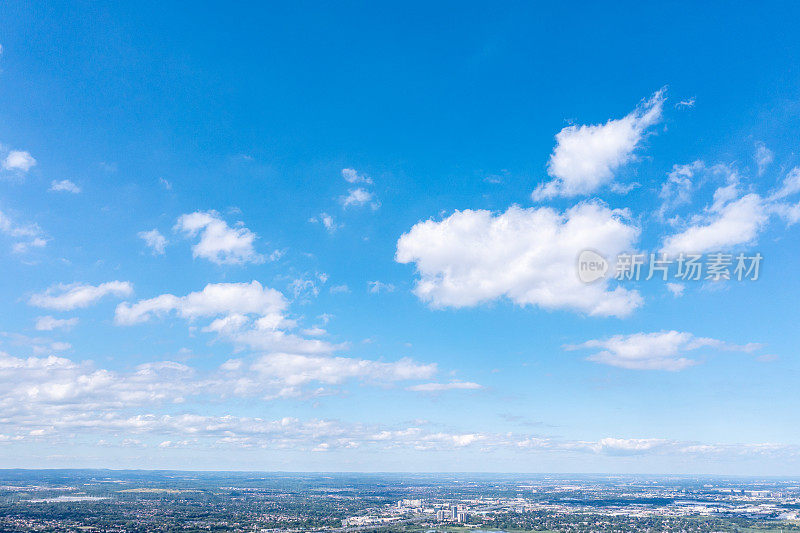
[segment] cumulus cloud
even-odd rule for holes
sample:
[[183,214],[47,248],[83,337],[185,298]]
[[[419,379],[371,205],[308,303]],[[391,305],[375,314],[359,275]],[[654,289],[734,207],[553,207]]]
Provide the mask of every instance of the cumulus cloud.
[[664,454],[700,456],[728,454],[738,458],[749,455],[789,456],[798,452],[797,446],[755,443],[738,445],[675,441],[652,437],[638,438],[610,436],[594,440],[577,440],[526,434],[480,432],[475,430],[443,431],[421,422],[397,426],[319,419],[277,418],[271,419],[230,414],[206,415],[180,411],[178,406],[196,399],[248,398],[269,401],[295,397],[303,387],[331,386],[353,381],[368,385],[429,378],[436,365],[424,365],[405,360],[382,362],[340,358],[308,357],[275,354],[250,362],[230,361],[219,368],[204,371],[171,361],[144,363],[128,371],[114,371],[56,356],[20,358],[0,351],[0,407],[3,411],[0,432],[11,442],[24,442],[45,437],[51,442],[77,434],[99,438],[98,446],[155,447],[165,444],[209,449],[253,447],[310,451],[314,449],[403,449],[430,451],[477,447],[485,451],[502,448],[527,454],[532,451],[619,455]]
[[78,317],[66,319],[58,319],[51,316],[41,316],[37,318],[35,325],[35,329],[39,331],[51,331],[57,329],[63,329],[68,330],[76,326],[79,320]]
[[[185,377],[193,374],[192,370],[178,363],[166,362],[142,364],[131,373],[124,375],[108,370],[95,368],[89,363],[75,362],[66,358],[57,356],[18,358],[0,352],[0,380],[5,391],[0,401],[4,409],[10,412],[32,410],[37,411],[49,409],[55,411],[76,410],[119,407],[158,401],[177,401],[186,390]],[[26,405],[13,405],[21,400],[25,401]]]
[[564,346],[568,350],[591,349],[601,349],[586,359],[599,363],[628,369],[645,370],[660,370],[677,371],[698,364],[697,360],[690,357],[688,353],[703,348],[731,351],[752,352],[761,348],[761,344],[753,343],[738,345],[707,337],[697,337],[690,333],[671,330],[649,333],[638,333],[627,335],[617,335],[601,340],[590,340],[580,344]]
[[375,194],[363,188],[359,187],[359,188],[350,189],[347,195],[341,198],[342,203],[345,208],[350,207],[360,207],[369,204],[373,210],[377,209],[380,205],[375,198]]
[[625,439],[608,437],[592,443],[588,443],[589,448],[598,453],[609,455],[632,455],[646,453],[661,448],[665,448],[672,444],[669,440],[652,438],[640,439],[625,438]]
[[182,215],[176,223],[175,230],[181,232],[191,238],[199,237],[199,241],[192,246],[193,256],[206,259],[217,264],[226,264],[263,263],[267,258],[256,252],[254,246],[257,235],[244,226],[241,222],[234,227],[230,227],[216,211],[196,212]]
[[[380,207],[380,203],[373,192],[362,186],[358,186],[348,190],[348,193],[339,199],[344,208],[353,207],[359,207],[369,205],[374,211]],[[373,182],[371,178],[351,168],[346,168],[341,171],[342,177],[349,183],[353,185],[372,185]],[[328,229],[332,232],[333,227]],[[325,223],[324,218],[321,222]]]
[[163,404],[183,403],[192,399],[237,397],[270,399],[298,397],[306,393],[306,387],[313,385],[311,396],[320,394],[320,386],[341,385],[350,381],[377,385],[431,378],[437,371],[436,364],[422,364],[409,359],[387,362],[351,358],[278,353],[263,355],[251,361],[231,360],[213,370],[200,370],[174,361],[159,361],[141,364],[129,371],[114,371],[96,367],[88,362],[76,362],[64,357],[55,356],[19,358],[0,351],[0,385],[3,391],[0,402],[5,414],[47,412],[73,412],[79,414],[95,409],[106,412],[138,406],[154,407]]
[[232,342],[239,347],[265,351],[281,351],[294,353],[309,354],[330,353],[345,346],[335,345],[322,340],[305,338],[290,331],[296,327],[296,322],[282,315],[276,314],[258,317],[250,317],[243,315],[229,315],[216,319],[203,329],[204,332],[215,333],[222,339]]
[[[409,359],[387,362],[332,356],[331,352],[344,348],[316,338],[308,338],[290,331],[298,326],[295,321],[287,317],[288,300],[279,292],[254,281],[250,283],[209,284],[203,290],[180,297],[168,294],[130,304],[122,303],[117,308],[115,319],[118,325],[132,325],[146,321],[153,317],[173,313],[187,320],[212,319],[201,331],[214,334],[237,345],[266,353],[250,362],[243,359],[231,359],[220,367],[224,380],[242,394],[276,397],[288,397],[301,395],[308,384],[336,385],[351,379],[374,382],[430,379],[436,372],[436,364],[419,364]],[[310,337],[316,337],[326,332],[319,330],[303,332]]]
[[22,172],[28,172],[32,167],[36,165],[36,161],[29,152],[25,151],[11,150],[6,156],[2,163],[4,170],[12,170]]
[[752,193],[739,198],[731,199],[735,195],[729,186],[717,189],[713,205],[709,207],[687,227],[678,233],[665,237],[662,246],[662,251],[670,255],[676,255],[680,253],[700,253],[730,249],[732,247],[755,242],[757,238],[769,219],[769,208],[758,194]]
[[432,377],[437,371],[437,364],[421,364],[407,358],[392,362],[375,361],[363,359],[322,355],[309,355],[286,353],[271,353],[259,357],[254,361],[246,365],[237,365],[227,364],[228,372],[227,379],[235,379],[235,389],[241,393],[247,393],[252,389],[259,395],[267,397],[295,397],[301,395],[305,386],[310,384],[325,385],[339,385],[347,381],[356,380],[367,383],[387,383],[425,379]]
[[662,108],[665,98],[663,88],[645,101],[632,112],[621,119],[610,120],[604,124],[593,125],[569,126],[561,130],[556,136],[556,145],[548,163],[548,174],[555,179],[537,186],[532,195],[533,199],[539,201],[558,196],[568,197],[589,194],[612,182],[616,171],[635,158],[635,151],[645,136],[647,130],[661,119]]
[[53,180],[49,189],[49,191],[54,192],[69,192],[67,193],[77,194],[81,192],[81,189],[76,184],[69,180],[66,179],[62,180]]
[[62,311],[66,311],[78,308],[84,308],[92,305],[104,297],[110,295],[120,297],[130,296],[133,292],[133,287],[130,282],[112,281],[95,286],[77,283],[71,284],[60,284],[50,287],[44,292],[31,296],[29,303],[33,306]]
[[637,291],[617,287],[612,290],[605,279],[588,285],[580,282],[576,272],[577,257],[582,250],[593,249],[610,259],[633,248],[640,231],[630,220],[627,211],[613,210],[597,202],[587,202],[576,205],[562,214],[548,207],[523,209],[514,205],[501,215],[483,210],[458,211],[441,221],[428,220],[417,224],[398,240],[396,258],[399,263],[415,263],[419,277],[414,292],[419,298],[435,307],[469,307],[504,297],[519,305],[535,305],[547,309],[569,309],[600,316],[626,316],[642,304],[642,298]]
[[789,203],[787,198],[800,192],[800,167],[793,169],[786,174],[780,185],[765,195],[747,191],[737,172],[726,165],[715,165],[708,168],[701,160],[688,165],[675,165],[661,191],[663,203],[657,214],[663,220],[665,214],[679,205],[689,203],[702,182],[724,178],[724,183],[714,189],[712,200],[698,213],[683,218],[676,216],[667,221],[679,230],[663,238],[661,249],[668,254],[726,251],[738,246],[754,244],[769,222],[772,215],[778,215],[790,225],[800,221],[800,204]]
[[354,184],[360,183],[369,184],[373,183],[372,179],[368,176],[362,174],[351,168],[344,168],[341,172],[342,177],[349,183]]
[[212,333],[243,348],[294,353],[329,353],[338,347],[318,339],[308,339],[288,331],[297,327],[296,321],[286,316],[288,301],[280,291],[263,286],[256,280],[249,283],[229,283],[209,284],[201,291],[181,296],[166,294],[132,303],[125,302],[116,306],[115,321],[118,325],[129,326],[147,321],[154,317],[162,317],[172,313],[191,321],[201,318],[214,318],[211,322],[202,328],[203,332]]
[[282,385],[291,389],[313,382],[325,384],[339,384],[349,379],[357,378],[371,382],[386,382],[428,379],[437,372],[436,364],[419,364],[410,359],[404,359],[394,362],[382,362],[342,357],[319,356],[283,353],[275,353],[259,357],[250,367],[250,371],[258,377],[257,381],[276,380]]
[[166,238],[156,229],[151,229],[153,230],[139,232],[138,235],[152,251],[153,255],[162,255],[165,253],[165,249],[168,242]]
[[202,291],[190,293],[181,297],[170,294],[163,294],[154,298],[141,300],[133,304],[122,303],[117,306],[114,320],[121,325],[130,325],[147,321],[153,316],[162,316],[174,311],[182,318],[189,319],[222,315],[233,315],[256,314],[266,316],[273,316],[281,313],[287,308],[287,301],[279,291],[263,286],[256,280],[249,283],[230,283],[208,284]]

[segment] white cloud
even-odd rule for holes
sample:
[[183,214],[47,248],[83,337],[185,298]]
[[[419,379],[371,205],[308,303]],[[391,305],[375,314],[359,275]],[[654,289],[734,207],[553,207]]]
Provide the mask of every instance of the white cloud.
[[621,368],[643,370],[660,370],[677,371],[698,364],[697,360],[690,358],[687,353],[703,348],[719,350],[751,352],[761,348],[760,344],[735,345],[711,338],[696,337],[690,333],[674,331],[639,333],[628,335],[617,335],[601,340],[592,340],[576,345],[565,345],[566,350],[590,349],[597,348],[602,350],[586,358],[591,361]]
[[151,229],[153,230],[139,232],[136,236],[140,237],[151,250],[154,255],[162,255],[165,253],[165,249],[168,242],[166,238],[156,229]]
[[95,303],[105,296],[110,295],[121,297],[126,297],[131,295],[133,291],[132,283],[120,281],[112,281],[95,286],[77,283],[71,284],[60,284],[50,287],[43,293],[33,295],[28,301],[32,306],[64,311],[87,307]]
[[327,331],[325,329],[318,326],[312,326],[311,328],[307,328],[301,331],[305,335],[315,337],[327,335]]
[[326,273],[318,273],[312,277],[306,278],[306,277],[294,279],[289,285],[289,289],[292,293],[295,299],[304,298],[315,297],[319,295],[320,285],[327,283],[328,277]]
[[69,343],[58,341],[53,341],[52,339],[41,337],[31,337],[19,334],[6,332],[0,332],[0,339],[6,340],[16,346],[22,346],[30,349],[31,353],[36,356],[44,355],[48,355],[69,350],[73,347]]
[[72,412],[80,417],[98,409],[106,414],[131,407],[183,403],[193,398],[208,397],[221,399],[230,397],[271,399],[300,397],[306,393],[316,397],[326,391],[320,387],[337,386],[352,381],[368,384],[385,385],[397,382],[429,379],[438,372],[436,364],[421,364],[409,359],[387,362],[351,358],[278,353],[263,355],[252,361],[229,360],[216,369],[202,370],[172,361],[160,361],[141,364],[129,371],[115,371],[95,367],[91,362],[77,362],[57,356],[19,358],[0,352],[0,407],[9,418],[17,414],[47,414]]
[[43,238],[35,238],[29,241],[15,243],[12,247],[12,251],[15,253],[24,253],[28,251],[32,248],[42,248],[46,246],[47,240]]
[[393,284],[381,282],[382,281],[368,281],[367,283],[369,292],[373,294],[378,294],[382,292],[392,292],[395,290],[395,286]]
[[12,237],[22,238],[25,237],[36,237],[41,234],[41,230],[35,225],[25,225],[21,226],[16,224],[6,215],[0,210],[0,229],[3,233]]
[[141,300],[133,304],[125,302],[118,305],[115,314],[116,323],[122,325],[130,325],[147,321],[154,315],[164,315],[174,311],[181,317],[187,319],[225,315],[234,315],[255,314],[263,316],[272,316],[281,314],[288,305],[284,297],[279,291],[263,286],[256,280],[249,283],[230,283],[208,284],[203,290],[180,297],[170,294],[163,294],[154,298]]
[[[296,322],[286,316],[288,301],[281,293],[254,281],[250,283],[208,284],[203,290],[182,297],[166,294],[132,304],[122,303],[117,308],[115,319],[118,325],[131,325],[173,312],[184,319],[214,318],[201,331],[214,334],[237,345],[266,353],[249,364],[242,360],[229,360],[220,367],[227,385],[218,385],[219,390],[233,388],[241,394],[275,397],[294,397],[304,393],[304,386],[314,382],[325,385],[339,384],[350,379],[379,382],[390,382],[404,380],[430,379],[436,372],[436,365],[423,365],[406,358],[392,363],[328,355],[345,345],[334,345],[320,339],[303,337],[288,331],[297,327]],[[309,337],[317,337],[326,333],[320,327],[302,332]]]
[[671,255],[682,253],[699,253],[726,250],[736,246],[755,242],[759,234],[769,219],[769,208],[758,194],[752,193],[737,199],[731,199],[737,195],[733,184],[716,190],[714,203],[700,216],[695,218],[690,226],[679,233],[665,237],[661,250]]
[[589,444],[589,448],[598,453],[609,455],[626,455],[641,454],[669,446],[671,442],[664,439],[656,439],[652,438],[646,439],[639,439],[603,438],[596,442]]
[[296,328],[296,322],[281,315],[275,314],[258,317],[250,317],[242,315],[230,315],[215,319],[201,331],[215,333],[221,338],[233,343],[239,347],[253,350],[308,354],[330,353],[345,346],[336,345],[317,339],[309,339],[287,331]]
[[39,331],[51,331],[57,329],[63,329],[67,330],[73,328],[79,321],[78,317],[66,319],[58,319],[51,316],[41,316],[37,318],[35,325],[35,329]]
[[757,172],[759,176],[763,175],[766,169],[772,162],[774,158],[773,152],[769,149],[766,146],[763,142],[756,142],[756,151],[754,156],[757,166]]
[[200,239],[192,248],[194,257],[200,257],[218,264],[262,263],[267,259],[262,255],[257,253],[254,248],[254,241],[258,236],[240,223],[235,227],[230,227],[220,216],[216,211],[196,212],[180,216],[174,229],[182,232],[189,237],[193,238],[199,235]]
[[375,195],[371,192],[359,187],[359,188],[350,189],[347,195],[342,198],[342,203],[345,208],[352,206],[359,207],[369,203],[373,210],[378,209],[380,205],[375,198]]
[[789,226],[800,222],[800,203],[792,204],[787,204],[781,203],[773,205],[773,212],[782,218]]
[[418,392],[429,392],[434,393],[455,390],[476,390],[484,388],[480,384],[472,382],[454,381],[447,383],[438,383],[436,382],[419,384],[407,387],[407,390]]
[[315,223],[321,223],[329,233],[333,233],[342,226],[337,224],[334,218],[330,215],[322,211],[319,216],[310,218],[308,222]]
[[25,252],[32,247],[40,248],[46,246],[47,241],[38,225],[34,224],[20,225],[16,223],[7,215],[0,211],[0,232],[19,241],[14,244],[12,249],[16,253],[21,253]]
[[414,290],[418,297],[436,307],[462,307],[473,306],[504,297],[519,305],[536,305],[546,309],[570,309],[601,316],[625,316],[641,305],[642,299],[638,292],[620,287],[611,290],[606,280],[587,285],[579,281],[576,270],[577,258],[581,251],[592,248],[609,259],[633,248],[640,230],[630,222],[626,211],[612,210],[597,202],[587,202],[576,205],[562,214],[550,208],[522,208],[513,206],[499,216],[484,210],[458,211],[441,221],[428,220],[417,224],[398,240],[396,260],[401,263],[415,263],[420,277]]
[[770,205],[772,212],[783,218],[788,225],[792,225],[800,222],[800,202],[792,204],[784,202],[787,197],[795,195],[800,192],[800,167],[794,167],[785,177],[780,188],[769,196]]
[[257,350],[297,353],[328,353],[339,347],[318,339],[308,339],[288,332],[298,326],[296,322],[285,315],[289,303],[280,291],[263,286],[256,280],[249,283],[229,283],[209,284],[201,291],[182,296],[165,294],[131,304],[126,302],[118,305],[115,314],[115,322],[119,325],[128,326],[148,321],[154,316],[164,316],[173,312],[180,317],[191,321],[201,318],[215,318],[209,324],[202,328],[203,332],[212,333],[239,346]]
[[781,188],[770,196],[771,201],[785,198],[797,194],[800,190],[800,167],[795,167],[787,174],[782,183]]
[[559,196],[566,197],[589,194],[612,181],[616,170],[634,159],[634,152],[644,137],[647,129],[660,120],[664,98],[663,88],[625,117],[596,125],[569,126],[561,130],[556,136],[556,145],[548,163],[548,174],[554,178],[550,182],[539,184],[531,196],[538,201]]
[[362,174],[351,168],[344,168],[341,172],[342,177],[349,183],[354,184],[360,183],[371,184],[373,183],[372,179],[368,176]]
[[667,288],[674,297],[680,297],[684,294],[685,290],[685,284],[669,282],[666,285]]
[[52,181],[50,186],[49,191],[54,192],[68,192],[73,194],[77,194],[81,192],[81,189],[76,184],[69,180],[65,179],[60,181],[54,180]]
[[7,155],[2,164],[5,170],[14,170],[23,172],[27,172],[36,164],[36,160],[26,151],[11,150]]
[[295,387],[314,382],[326,384],[340,384],[346,380],[355,378],[375,382],[385,382],[429,379],[437,372],[436,364],[421,365],[409,359],[403,359],[390,363],[342,357],[319,356],[283,353],[273,353],[259,358],[249,367],[249,371],[255,374],[259,381],[268,380],[277,380],[286,387]]
[[699,213],[682,220],[676,216],[667,221],[672,225],[682,229],[663,238],[661,250],[673,256],[681,253],[696,253],[728,251],[738,246],[756,243],[758,238],[769,222],[772,215],[779,215],[790,225],[800,221],[800,204],[788,204],[785,199],[800,192],[800,167],[791,170],[784,178],[780,186],[764,197],[756,192],[742,193],[743,183],[736,171],[725,165],[705,166],[700,160],[688,165],[676,165],[662,188],[661,196],[664,201],[658,213],[662,221],[666,212],[677,206],[689,202],[692,194],[709,176],[715,178],[724,177],[725,183],[714,190],[712,202]]
[[659,218],[663,218],[670,211],[681,205],[688,204],[692,201],[692,194],[696,188],[697,174],[706,169],[705,164],[699,160],[692,163],[683,165],[674,165],[672,171],[668,173],[667,179],[662,186],[659,196],[662,200],[662,204],[657,214]]
[[436,451],[480,446],[481,450],[507,449],[528,455],[532,450],[606,455],[661,454],[702,456],[727,454],[738,459],[751,455],[796,456],[797,446],[758,443],[738,445],[674,441],[657,438],[631,438],[611,436],[594,440],[574,440],[530,434],[486,433],[467,428],[457,432],[437,431],[422,420],[409,427],[319,419],[302,420],[291,417],[268,419],[230,414],[206,415],[178,411],[175,407],[193,399],[250,398],[265,401],[297,397],[305,388],[317,397],[320,386],[338,386],[349,381],[379,385],[426,378],[436,371],[435,365],[424,365],[405,360],[387,363],[346,358],[308,357],[275,354],[247,362],[240,360],[225,362],[219,369],[201,370],[171,361],[144,363],[128,371],[114,371],[56,356],[19,358],[0,351],[0,407],[3,411],[0,433],[23,446],[46,437],[51,443],[78,434],[100,440],[99,446],[134,446],[143,448],[164,446],[190,446],[218,451],[221,447],[308,450],[358,449]]

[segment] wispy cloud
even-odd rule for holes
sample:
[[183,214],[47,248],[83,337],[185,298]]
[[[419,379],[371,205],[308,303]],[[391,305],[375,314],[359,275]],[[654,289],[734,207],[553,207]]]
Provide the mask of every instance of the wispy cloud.
[[54,192],[69,192],[67,193],[77,194],[81,192],[81,189],[76,184],[69,180],[66,179],[62,180],[53,180],[49,189],[49,191]]
[[81,308],[87,308],[107,296],[127,297],[133,293],[133,287],[131,283],[126,281],[112,281],[95,286],[77,283],[71,284],[59,284],[48,288],[45,292],[33,295],[29,300],[30,305],[54,310],[65,311]]

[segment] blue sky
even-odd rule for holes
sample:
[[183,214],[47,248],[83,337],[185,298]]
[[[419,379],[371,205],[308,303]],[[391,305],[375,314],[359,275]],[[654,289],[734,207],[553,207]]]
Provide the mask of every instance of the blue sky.
[[[292,470],[375,470],[798,474],[800,449],[797,336],[800,106],[796,5],[711,3],[701,6],[616,6],[438,3],[251,6],[82,3],[35,5],[9,1],[0,16],[0,296],[0,467],[106,467]],[[618,253],[762,254],[758,281],[613,280]],[[611,262],[609,277],[586,285],[577,277],[577,256],[584,248],[596,251]]]

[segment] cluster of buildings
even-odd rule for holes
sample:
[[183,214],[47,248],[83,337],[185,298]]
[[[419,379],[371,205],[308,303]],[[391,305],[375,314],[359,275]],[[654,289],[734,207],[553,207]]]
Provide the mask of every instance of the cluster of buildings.
[[427,513],[435,515],[437,521],[456,521],[462,523],[466,522],[468,518],[467,507],[462,504],[432,504],[431,508],[425,509],[421,499],[403,499],[397,502],[397,509],[400,511],[409,511],[417,513]]
[[420,522],[452,522],[465,523],[469,517],[466,506],[462,504],[448,503],[429,503],[426,508],[422,499],[404,499],[397,502],[396,506],[385,508],[379,513],[372,513],[365,515],[348,517],[342,520],[342,528],[355,528],[371,526],[384,526],[392,524]]
[[462,505],[451,505],[449,509],[441,509],[436,512],[436,517],[437,521],[455,521],[461,523],[467,522],[468,514],[466,508]]

